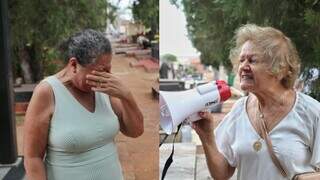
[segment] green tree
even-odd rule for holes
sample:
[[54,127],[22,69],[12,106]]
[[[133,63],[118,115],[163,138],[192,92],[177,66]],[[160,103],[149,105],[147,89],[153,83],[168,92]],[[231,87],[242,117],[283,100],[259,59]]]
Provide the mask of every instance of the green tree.
[[46,66],[51,63],[52,66],[52,59],[57,59],[57,53],[55,49],[57,43],[71,34],[85,28],[91,28],[101,30],[105,30],[108,13],[107,15],[107,1],[103,0],[59,0],[37,1],[11,0],[9,3],[9,11],[13,56],[15,67],[14,71],[17,77],[18,76],[22,75],[27,83],[35,82],[36,81],[41,80],[45,72],[43,71]]
[[152,34],[154,34],[158,33],[159,29],[159,1],[157,0],[135,0],[133,3],[132,9],[132,13],[134,18],[137,22],[141,22],[146,27],[151,29]]
[[181,0],[182,1],[170,0],[174,3],[181,6],[185,13],[187,21],[187,27],[191,41],[194,45],[201,53],[202,60],[208,64],[217,65],[221,63],[227,66],[231,65],[228,59],[228,54],[232,44],[232,38],[236,29],[242,25],[248,23],[252,23],[263,26],[272,26],[281,30],[295,42],[298,50],[302,58],[303,63],[303,67],[320,66],[319,44],[320,34],[320,4],[318,1],[304,0],[305,1],[295,0],[291,1],[287,0],[282,1],[272,0],[259,0],[255,1],[239,0],[217,0],[213,1],[209,0],[203,1]]
[[118,6],[113,4],[109,2],[107,2],[107,19],[109,20],[110,24],[113,24],[116,19],[117,15],[117,11],[119,10]]
[[167,61],[172,63],[177,61],[177,57],[175,55],[169,54],[164,54],[166,55],[162,55],[161,59],[163,59]]
[[[202,1],[184,0],[171,0],[171,2],[182,8],[185,12],[189,37],[196,49],[201,52],[201,61],[205,64],[209,64],[216,67],[221,63],[229,70],[231,70],[231,64],[228,58],[229,52],[233,44],[233,39],[234,31],[243,24],[252,23],[262,26],[271,26],[281,30],[289,37],[291,38],[296,45],[302,61],[302,70],[306,71],[311,67],[320,67],[320,1],[316,0],[285,0],[281,1],[275,0],[257,0],[253,1],[241,0],[206,0]],[[320,81],[314,88],[317,94],[319,94],[320,86]]]

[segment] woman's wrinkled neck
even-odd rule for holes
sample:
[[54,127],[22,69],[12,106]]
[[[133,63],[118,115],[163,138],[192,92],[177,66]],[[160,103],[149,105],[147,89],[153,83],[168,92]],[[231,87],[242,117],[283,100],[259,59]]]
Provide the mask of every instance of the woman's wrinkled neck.
[[71,69],[67,66],[64,68],[56,74],[57,77],[62,83],[67,84],[72,83],[73,80],[75,76],[75,72],[74,74]]
[[294,93],[293,89],[288,89],[284,87],[280,84],[272,86],[271,86],[262,90],[257,91],[249,93],[252,94],[254,96],[257,101],[257,103],[262,107],[260,108],[269,107],[276,107],[288,105],[286,104],[289,103],[290,99]]

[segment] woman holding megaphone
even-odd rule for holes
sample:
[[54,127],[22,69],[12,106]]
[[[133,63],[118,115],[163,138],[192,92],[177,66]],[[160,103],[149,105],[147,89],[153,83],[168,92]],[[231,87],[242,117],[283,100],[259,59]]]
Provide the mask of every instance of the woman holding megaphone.
[[193,127],[201,139],[206,156],[209,171],[215,180],[222,180],[230,178],[237,168],[237,180],[277,180],[297,178],[303,178],[305,173],[315,179],[320,179],[320,175],[315,172],[320,166],[320,103],[307,95],[294,91],[293,86],[299,72],[300,65],[298,53],[291,40],[280,31],[270,27],[261,27],[249,24],[241,27],[235,32],[236,46],[231,50],[230,57],[240,78],[240,86],[242,90],[249,92],[249,95],[238,100],[231,110],[214,131],[214,121],[210,113],[204,112],[199,113],[202,120],[194,122]]

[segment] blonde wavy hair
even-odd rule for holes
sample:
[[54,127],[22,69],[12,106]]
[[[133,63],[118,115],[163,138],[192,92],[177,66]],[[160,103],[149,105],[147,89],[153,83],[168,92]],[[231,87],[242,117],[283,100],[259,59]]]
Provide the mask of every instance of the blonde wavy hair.
[[242,46],[245,42],[250,41],[255,45],[258,51],[262,53],[262,59],[265,64],[268,71],[279,79],[282,85],[286,88],[292,88],[300,70],[300,59],[297,51],[295,46],[289,38],[285,36],[282,32],[274,28],[270,27],[262,27],[252,24],[248,24],[242,26],[236,30],[234,38],[235,40],[235,47],[231,49],[229,57],[233,65],[235,71],[237,71],[239,66],[239,57],[241,50]]

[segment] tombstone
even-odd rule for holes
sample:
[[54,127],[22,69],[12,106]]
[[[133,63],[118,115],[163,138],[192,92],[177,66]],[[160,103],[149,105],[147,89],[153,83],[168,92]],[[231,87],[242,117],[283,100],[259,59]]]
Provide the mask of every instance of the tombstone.
[[159,83],[160,83],[159,87],[160,91],[181,91],[185,90],[185,82],[180,80],[172,80],[164,79],[160,79]]
[[165,62],[164,61],[161,65],[159,72],[160,76],[160,78],[164,79],[168,79],[168,73],[170,69],[169,65]]
[[151,50],[151,56],[156,59],[159,60],[159,43],[152,43]]

